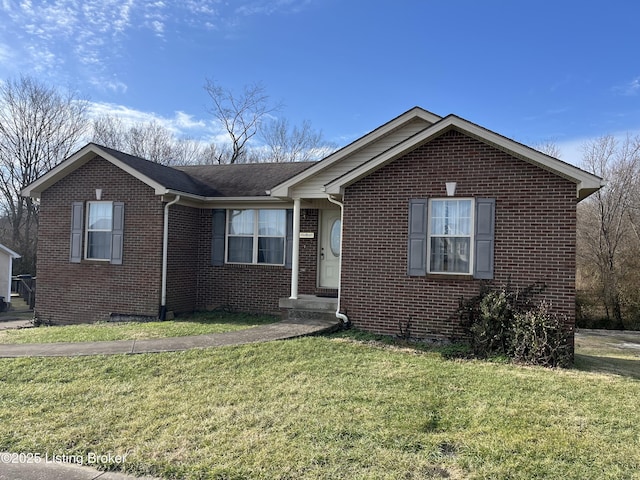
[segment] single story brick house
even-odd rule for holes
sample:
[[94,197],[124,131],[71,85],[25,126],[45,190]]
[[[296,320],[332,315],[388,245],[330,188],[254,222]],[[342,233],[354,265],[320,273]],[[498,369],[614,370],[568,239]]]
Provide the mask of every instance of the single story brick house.
[[313,309],[328,302],[337,317],[374,333],[398,334],[402,329],[415,338],[456,338],[466,335],[456,315],[460,298],[478,295],[482,281],[526,286],[538,281],[546,283],[545,295],[556,312],[566,315],[568,328],[573,326],[575,314],[576,203],[602,187],[602,179],[451,114],[444,118],[417,107],[406,112],[318,162],[168,167],[90,143],[23,190],[24,195],[40,199],[37,315],[44,321],[55,323],[93,322],[117,316],[164,318],[167,312],[177,313],[222,307],[238,311],[282,313],[284,309]]

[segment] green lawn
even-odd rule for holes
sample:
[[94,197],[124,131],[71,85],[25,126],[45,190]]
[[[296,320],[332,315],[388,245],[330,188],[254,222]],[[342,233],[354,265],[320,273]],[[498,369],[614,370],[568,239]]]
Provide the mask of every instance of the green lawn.
[[243,329],[274,322],[279,321],[279,318],[266,315],[254,315],[238,313],[214,312],[202,312],[178,317],[174,320],[160,322],[156,321],[144,323],[133,322],[123,323],[103,323],[63,326],[42,327],[14,330],[0,331],[0,344],[74,342],[126,340],[134,340],[218,333]]
[[344,334],[175,353],[69,358],[0,359],[0,451],[27,452],[52,455],[127,454],[125,463],[110,468],[171,478],[202,479],[359,479],[485,478],[506,479],[640,479],[640,382],[629,377],[570,370],[553,370],[468,360],[446,360],[438,353],[356,341]]

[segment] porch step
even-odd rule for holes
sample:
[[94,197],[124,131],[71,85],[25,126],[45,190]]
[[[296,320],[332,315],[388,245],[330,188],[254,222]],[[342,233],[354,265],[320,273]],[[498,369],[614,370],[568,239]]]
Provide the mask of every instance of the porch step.
[[318,297],[311,295],[300,295],[298,299],[282,298],[279,302],[280,308],[284,309],[283,316],[284,319],[309,322],[323,321],[332,322],[336,321],[335,313],[337,308],[337,298]]
[[11,304],[10,311],[26,311],[30,310],[29,306],[25,300],[21,297],[17,295],[12,294],[10,300]]
[[335,312],[337,308],[338,298],[326,297],[320,297],[313,295],[299,295],[298,299],[284,298],[279,299],[279,308],[313,311],[323,312]]

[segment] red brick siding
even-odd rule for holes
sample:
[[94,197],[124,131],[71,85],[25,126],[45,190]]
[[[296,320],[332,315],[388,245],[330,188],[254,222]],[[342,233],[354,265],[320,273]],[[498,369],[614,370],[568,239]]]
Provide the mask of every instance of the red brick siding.
[[[111,313],[139,315],[157,315],[160,298],[161,257],[163,213],[162,204],[151,188],[103,159],[96,157],[44,191],[41,197],[37,272],[38,288],[36,311],[41,320],[56,323],[79,323],[107,320]],[[102,200],[125,202],[124,223],[123,265],[116,265],[100,262],[69,263],[71,213],[71,202],[95,200],[95,188],[102,188]]]
[[317,290],[317,285],[318,281],[317,276],[319,230],[318,226],[319,218],[319,210],[315,209],[301,209],[301,221],[300,232],[313,233],[313,238],[301,238],[299,246],[299,259],[300,263],[299,276],[299,293],[304,294],[314,294]]
[[167,271],[167,309],[176,313],[192,312],[197,308],[197,301],[198,253],[200,228],[199,224],[201,211],[198,209],[175,205],[169,207],[169,241]]
[[[280,266],[248,265],[227,264],[222,266],[211,266],[212,216],[211,210],[202,210],[200,223],[201,227],[199,254],[200,271],[198,281],[198,290],[197,304],[199,308],[226,308],[237,311],[281,314],[278,304],[280,298],[290,297],[291,270]],[[316,266],[317,250],[316,243],[311,239],[300,239],[300,265],[305,270],[300,272],[299,281],[299,293],[314,294],[316,282]],[[301,230],[317,232],[317,210],[302,210]]]
[[450,131],[369,175],[346,189],[343,248],[343,275],[342,305],[355,326],[378,333],[397,334],[409,324],[409,334],[414,337],[461,337],[465,335],[455,313],[461,297],[470,298],[478,293],[481,282],[470,279],[453,279],[442,276],[408,277],[407,270],[408,203],[410,199],[446,197],[445,182],[457,182],[456,197],[496,197],[495,258],[495,284],[510,281],[515,286],[525,286],[540,280],[547,285],[546,296],[556,312],[566,315],[568,327],[574,325],[576,186],[571,182],[455,131]]

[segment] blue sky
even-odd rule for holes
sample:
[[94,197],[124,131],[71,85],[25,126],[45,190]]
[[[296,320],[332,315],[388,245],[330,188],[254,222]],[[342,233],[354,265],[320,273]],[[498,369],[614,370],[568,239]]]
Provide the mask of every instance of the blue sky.
[[579,145],[587,139],[607,134],[640,133],[640,1],[542,0],[531,1],[461,0],[454,2],[419,0],[214,0],[150,1],[128,0],[0,0],[0,80],[26,74],[57,86],[71,86],[91,100],[93,113],[114,112],[135,120],[155,118],[184,135],[203,139],[214,138],[219,131],[208,111],[210,100],[203,88],[207,77],[236,92],[245,84],[260,82],[273,100],[285,104],[280,114],[296,125],[307,119],[330,140],[344,145],[416,105],[443,116],[450,112],[529,145],[551,140],[561,148],[563,159],[574,162],[579,159]]

